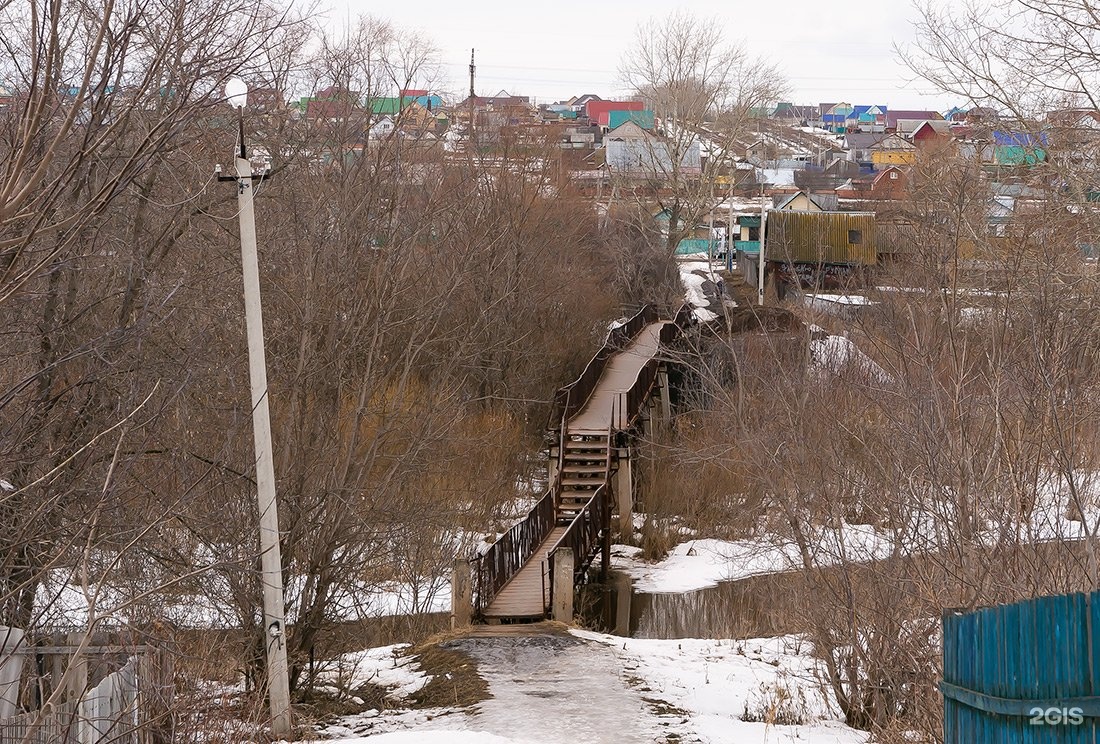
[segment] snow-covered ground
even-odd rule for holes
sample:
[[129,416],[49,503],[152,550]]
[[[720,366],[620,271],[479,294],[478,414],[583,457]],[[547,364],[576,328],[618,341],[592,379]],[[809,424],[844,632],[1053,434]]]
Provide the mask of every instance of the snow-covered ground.
[[716,283],[720,280],[715,272],[715,268],[707,258],[705,254],[693,254],[678,261],[678,267],[681,281],[685,288],[685,300],[695,308],[694,314],[700,322],[708,322],[717,318],[716,308],[712,308],[712,304],[703,289],[704,283],[709,281]]
[[[630,576],[636,591],[646,593],[688,592],[715,586],[720,582],[736,580],[762,574],[801,569],[802,565],[797,546],[774,534],[744,540],[730,541],[711,539],[695,539],[679,544],[662,561],[651,563],[638,559],[640,548],[615,544],[612,550],[612,566]],[[821,547],[830,549],[829,555],[821,554],[815,557],[820,565],[834,563],[842,553],[851,559],[860,561],[888,557],[893,551],[891,536],[864,525],[845,525],[837,530],[822,531]]]
[[[807,641],[797,636],[747,640],[641,640],[576,630],[570,634],[464,639],[447,644],[472,656],[487,681],[491,697],[470,710],[370,712],[342,719],[319,732],[324,739],[342,744],[472,744],[624,744],[674,741],[751,744],[802,742],[810,744],[863,744],[867,736],[842,724],[837,710],[818,682],[818,670]],[[389,647],[365,653],[369,658],[386,659],[399,649]],[[414,667],[415,662],[393,658],[399,669]],[[395,687],[410,682],[399,675]]]
[[[129,586],[100,583],[97,576],[92,578],[86,595],[73,571],[58,569],[49,574],[46,581],[39,587],[36,601],[40,612],[37,622],[44,625],[78,626],[87,624],[94,608],[94,616],[113,622],[128,622],[141,616],[141,603],[132,599],[154,589],[158,584]],[[359,581],[333,596],[330,611],[335,618],[349,622],[386,616],[450,611],[450,582],[444,576],[417,582],[387,582],[371,584]],[[208,587],[205,594],[164,594],[157,597],[157,614],[182,627],[201,628],[222,628],[239,627],[240,621],[228,598],[231,594],[220,574],[212,571],[203,578]],[[288,580],[289,595],[293,597],[300,578]],[[288,621],[293,622],[297,609],[292,605],[287,610]]]
[[320,679],[334,691],[353,690],[368,684],[389,689],[388,699],[401,700],[421,690],[430,679],[421,669],[415,658],[406,655],[408,644],[395,644],[342,655],[333,662],[323,665],[319,675]]
[[[649,562],[639,559],[640,548],[622,545],[612,546],[612,567],[631,576],[635,591],[646,593],[673,593],[693,591],[757,575],[803,569],[802,561],[796,545],[779,534],[764,534],[741,540],[691,539],[676,545],[662,561]],[[1085,523],[1076,517],[1078,511],[1070,508],[1069,489],[1063,478],[1056,473],[1046,472],[1040,475],[1033,506],[1026,519],[1015,519],[1006,525],[1004,515],[992,514],[975,538],[992,548],[1008,538],[1031,544],[1055,540],[1073,541],[1085,539],[1100,521],[1100,478],[1090,473],[1076,473],[1076,489],[1082,496]],[[811,543],[815,552],[811,556],[815,566],[822,567],[848,562],[868,562],[919,551],[940,549],[937,539],[945,539],[933,516],[926,515],[900,533],[867,525],[840,524],[836,527],[817,527]]]
[[[823,694],[816,662],[811,656],[812,646],[799,636],[742,640],[656,640],[628,639],[584,631],[573,631],[574,635],[607,646],[619,660],[628,674],[637,678],[649,696],[686,713],[688,730],[701,742],[736,742],[740,744],[771,744],[794,741],[815,744],[835,744],[865,742],[868,736],[843,724],[834,703]],[[776,718],[798,722],[791,725],[776,725]]]

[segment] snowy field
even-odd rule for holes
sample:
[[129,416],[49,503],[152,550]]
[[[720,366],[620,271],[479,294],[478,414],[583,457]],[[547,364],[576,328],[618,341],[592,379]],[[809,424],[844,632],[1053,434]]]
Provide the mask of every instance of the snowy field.
[[[681,543],[671,550],[666,558],[655,563],[639,560],[640,548],[618,544],[612,547],[612,566],[630,576],[636,591],[646,593],[681,593],[712,587],[721,582],[737,580],[763,574],[801,569],[801,559],[796,545],[773,535],[737,541],[710,539],[696,539]],[[830,544],[842,548],[850,560],[870,560],[889,557],[893,551],[890,535],[866,526],[846,526],[822,536],[822,548]],[[821,555],[818,562],[824,565],[833,562]]]
[[[767,744],[798,742],[813,744],[863,744],[867,735],[843,725],[832,703],[823,694],[808,642],[796,636],[746,640],[638,640],[576,630],[567,635],[467,639],[449,643],[478,661],[492,697],[468,710],[372,711],[343,718],[317,732],[320,739],[341,744],[482,744],[596,744],[660,742]],[[402,646],[371,650],[350,659],[366,678],[393,687],[395,700],[425,680],[414,660],[402,656]]]
[[[794,543],[779,535],[765,534],[742,540],[690,539],[675,546],[662,561],[650,562],[640,559],[641,548],[623,545],[612,545],[612,567],[630,576],[636,591],[646,593],[681,593],[712,587],[722,582],[803,568],[798,548]],[[990,519],[976,537],[982,543],[991,547],[1001,544],[1014,531],[1012,539],[1027,543],[1040,543],[1053,540],[1074,541],[1087,539],[1094,525],[1100,524],[1100,509],[1095,506],[1099,501],[1100,481],[1094,476],[1080,476],[1077,488],[1085,493],[1085,522],[1071,516],[1066,483],[1055,473],[1042,473],[1033,509],[1027,517],[1010,526]],[[842,523],[836,527],[815,527],[813,563],[820,568],[847,562],[865,563],[924,550],[933,551],[939,549],[935,540],[938,530],[934,518],[925,516],[903,534],[871,526]],[[831,336],[821,343],[848,341],[841,337]],[[635,515],[639,523],[644,515]]]

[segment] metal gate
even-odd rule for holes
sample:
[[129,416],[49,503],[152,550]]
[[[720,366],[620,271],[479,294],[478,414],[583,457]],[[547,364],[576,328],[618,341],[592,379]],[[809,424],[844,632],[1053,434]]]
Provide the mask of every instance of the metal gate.
[[1096,697],[1096,681],[1099,677],[1096,633],[1100,625],[1100,592],[1040,598],[963,614],[948,610],[943,616],[943,648],[944,744],[1097,742],[1097,722],[1100,715],[1100,698]]

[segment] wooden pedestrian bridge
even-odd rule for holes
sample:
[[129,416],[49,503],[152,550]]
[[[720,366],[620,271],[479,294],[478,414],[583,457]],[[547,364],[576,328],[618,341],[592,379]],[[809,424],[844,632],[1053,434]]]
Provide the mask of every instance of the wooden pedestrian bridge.
[[527,622],[550,618],[571,621],[574,585],[583,582],[597,553],[601,554],[601,572],[607,574],[613,511],[618,513],[619,522],[629,533],[633,506],[632,450],[637,433],[657,414],[668,418],[670,405],[667,350],[695,320],[690,306],[682,306],[672,320],[661,319],[653,307],[648,304],[621,326],[614,328],[577,380],[557,391],[547,428],[550,447],[548,489],[526,515],[497,540],[470,556],[457,558],[452,589],[452,619],[455,624]]

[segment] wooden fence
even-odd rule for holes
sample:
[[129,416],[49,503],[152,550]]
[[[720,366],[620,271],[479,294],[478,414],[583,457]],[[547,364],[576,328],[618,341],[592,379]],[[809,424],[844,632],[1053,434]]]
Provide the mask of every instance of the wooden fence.
[[138,659],[132,659],[120,670],[108,675],[79,699],[58,705],[52,709],[25,713],[0,721],[0,744],[142,744],[139,734],[141,727],[138,705],[139,694]]
[[1096,742],[1100,702],[1095,685],[1100,677],[1100,655],[1097,648],[1100,619],[1100,592],[1047,597],[965,613],[945,612],[943,616],[943,648],[944,744],[969,744],[983,742],[1011,742],[1020,744]]
[[6,718],[0,718],[0,744],[167,744],[173,740],[172,709],[174,694],[174,671],[171,657],[166,650],[143,644],[144,637],[127,628],[96,630],[87,638],[87,629],[43,629],[8,643],[0,654],[0,679],[8,681],[4,704]]

